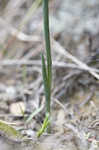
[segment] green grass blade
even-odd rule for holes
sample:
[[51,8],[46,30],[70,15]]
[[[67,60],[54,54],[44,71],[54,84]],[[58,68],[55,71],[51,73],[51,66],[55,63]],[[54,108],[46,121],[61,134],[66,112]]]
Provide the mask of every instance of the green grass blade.
[[45,96],[46,100],[46,111],[49,112],[50,112],[50,91],[48,81],[46,68],[44,56],[42,54],[42,72],[44,85]]
[[50,0],[43,0],[43,13],[44,27],[45,42],[46,49],[47,61],[47,74],[49,87],[51,90],[51,86],[52,74],[52,65],[51,54],[50,41],[49,26],[49,16],[48,1]]
[[[46,50],[47,62],[47,66],[46,66],[44,57],[42,54],[42,71],[44,86],[45,95],[46,103],[46,116],[41,129],[38,131],[38,135],[37,135],[38,137],[44,132],[47,127],[48,130],[46,131],[50,132],[49,120],[50,116],[50,111],[51,95],[51,90],[52,74],[52,65],[51,54],[50,41],[49,26],[49,13],[48,4],[49,0],[43,0],[43,12],[44,28],[44,32],[45,44]],[[47,116],[48,113],[48,118]]]
[[30,114],[29,118],[26,120],[26,124],[30,123],[33,117],[35,117],[40,111],[41,113],[41,111],[43,108],[43,106],[40,107],[34,111],[34,112]]
[[40,137],[44,132],[46,130],[50,123],[49,117],[49,113],[47,113],[43,123],[41,128],[37,133],[37,137]]

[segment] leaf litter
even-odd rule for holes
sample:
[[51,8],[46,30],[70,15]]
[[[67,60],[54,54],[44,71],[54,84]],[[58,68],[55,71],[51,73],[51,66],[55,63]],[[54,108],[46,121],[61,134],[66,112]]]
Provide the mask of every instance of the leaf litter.
[[[60,1],[50,1],[50,19],[53,20],[51,26],[51,32],[53,32],[52,39],[52,43],[53,52],[52,50],[53,64],[53,81],[51,111],[52,116],[51,121],[51,134],[44,133],[40,138],[37,138],[37,132],[40,128],[45,116],[45,103],[42,80],[41,73],[41,59],[40,54],[44,48],[43,42],[42,19],[42,10],[41,5],[37,5],[35,12],[29,20],[18,34],[18,28],[22,19],[27,12],[33,1],[17,1],[15,10],[14,6],[15,6],[12,0],[7,1],[9,2],[1,2],[0,9],[0,27],[1,36],[0,41],[0,90],[0,118],[1,122],[0,129],[0,144],[2,150],[20,150],[24,149],[29,150],[35,149],[36,150],[85,150],[99,150],[99,102],[98,103],[99,95],[98,93],[99,89],[99,83],[97,79],[99,70],[99,63],[94,61],[98,53],[97,48],[99,48],[98,44],[99,32],[93,34],[94,30],[90,26],[90,31],[83,31],[84,27],[83,21],[81,27],[79,20],[79,15],[74,8],[75,12],[69,11],[70,7],[69,2],[62,1],[60,5]],[[88,3],[84,6],[82,0],[79,3],[76,1],[77,6],[79,6],[82,17]],[[65,17],[63,20],[62,14],[68,12],[66,15],[69,28],[67,29],[65,24]],[[92,19],[97,13],[95,3],[93,7]],[[78,28],[74,28],[75,24],[69,25],[70,21],[78,23]],[[26,141],[19,138],[19,137],[26,137]],[[59,22],[56,27],[55,22]],[[68,52],[65,56],[66,49]],[[13,138],[13,130],[15,134]],[[84,19],[88,21],[86,18],[87,14]],[[90,12],[90,5],[88,14]],[[68,3],[68,9],[66,8]],[[71,13],[75,15],[73,17]],[[64,10],[62,10],[64,5]],[[88,24],[87,22],[85,28]],[[80,38],[80,33],[82,33]],[[14,13],[7,13],[12,12]]]

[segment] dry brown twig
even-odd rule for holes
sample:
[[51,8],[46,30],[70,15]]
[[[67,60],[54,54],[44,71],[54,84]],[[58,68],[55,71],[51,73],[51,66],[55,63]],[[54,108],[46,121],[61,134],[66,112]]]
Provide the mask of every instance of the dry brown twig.
[[40,41],[39,36],[33,35],[35,36],[31,35],[33,36],[29,35],[28,35],[20,31],[19,31],[15,28],[9,23],[1,17],[0,18],[0,23],[4,28],[5,26],[6,31],[11,34],[11,35],[16,37],[18,39],[25,42],[39,42]]
[[72,55],[67,51],[57,42],[53,39],[52,42],[53,49],[58,53],[59,53],[67,58],[71,60],[83,70],[87,71],[97,79],[99,80],[99,74],[97,74],[95,70],[87,65],[83,62],[78,59]]

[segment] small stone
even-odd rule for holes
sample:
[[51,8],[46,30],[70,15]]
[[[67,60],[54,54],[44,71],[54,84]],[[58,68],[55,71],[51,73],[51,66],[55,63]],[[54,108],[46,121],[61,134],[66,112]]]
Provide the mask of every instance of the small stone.
[[12,103],[10,106],[10,112],[15,115],[23,115],[23,114],[25,111],[25,106],[24,102],[15,102],[17,103]]

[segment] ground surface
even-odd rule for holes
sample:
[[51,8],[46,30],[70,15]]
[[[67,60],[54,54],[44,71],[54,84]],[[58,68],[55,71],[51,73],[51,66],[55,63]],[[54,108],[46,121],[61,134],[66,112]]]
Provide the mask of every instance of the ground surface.
[[[51,134],[44,133],[40,138],[37,138],[37,132],[40,128],[44,119],[45,111],[45,102],[41,68],[41,53],[45,53],[43,31],[42,6],[39,0],[22,1],[18,0],[13,4],[13,0],[1,0],[0,3],[0,120],[3,120],[10,124],[22,134],[27,136],[30,140],[26,142],[21,141],[8,136],[0,130],[0,150],[33,150],[31,149],[40,150],[99,150],[99,83],[99,77],[98,73],[99,63],[99,28],[99,0],[90,1],[92,0],[61,0],[50,0],[49,6],[50,14],[51,45],[52,49],[53,71],[52,97],[51,110]],[[31,10],[28,9],[32,6]]]

